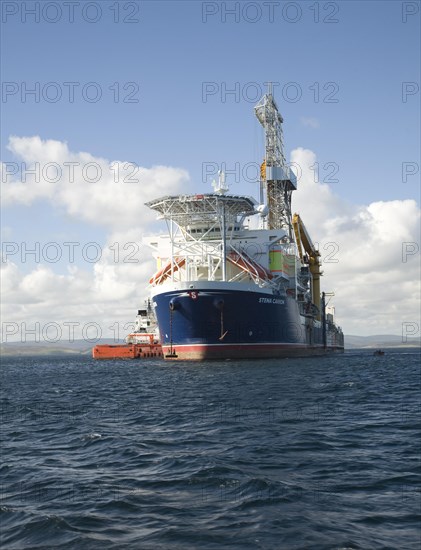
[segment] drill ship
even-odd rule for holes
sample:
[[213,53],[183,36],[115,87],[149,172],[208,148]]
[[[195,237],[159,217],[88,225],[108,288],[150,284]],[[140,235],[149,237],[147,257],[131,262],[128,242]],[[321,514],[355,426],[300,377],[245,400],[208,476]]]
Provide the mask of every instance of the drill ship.
[[291,213],[291,195],[297,187],[296,177],[287,165],[283,150],[282,118],[270,88],[253,109],[265,132],[265,158],[260,169],[260,201],[248,196],[229,194],[224,175],[221,171],[212,193],[191,195],[166,196],[146,203],[167,223],[167,234],[146,238],[145,242],[153,249],[158,266],[157,272],[150,278],[152,304],[158,324],[163,355],[170,360],[246,359],[320,355],[345,349],[343,335],[326,306],[326,293],[320,293],[321,259],[299,215]]

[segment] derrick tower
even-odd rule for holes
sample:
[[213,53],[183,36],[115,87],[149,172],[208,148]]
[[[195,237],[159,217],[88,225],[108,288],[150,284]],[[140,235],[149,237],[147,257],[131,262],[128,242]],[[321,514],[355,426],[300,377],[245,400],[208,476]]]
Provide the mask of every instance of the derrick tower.
[[291,214],[291,197],[292,191],[296,190],[296,176],[286,164],[283,147],[282,116],[279,112],[273,94],[273,87],[270,82],[268,91],[255,106],[255,114],[265,131],[265,159],[261,168],[261,184],[266,191],[268,210],[268,229],[284,229],[292,242],[293,240],[293,232]]

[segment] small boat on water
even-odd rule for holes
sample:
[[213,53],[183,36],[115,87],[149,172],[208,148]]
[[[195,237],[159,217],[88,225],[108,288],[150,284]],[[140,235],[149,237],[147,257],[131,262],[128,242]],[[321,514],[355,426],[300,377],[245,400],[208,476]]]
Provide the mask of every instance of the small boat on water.
[[163,353],[157,332],[157,327],[149,300],[146,309],[138,310],[138,314],[135,321],[134,331],[126,336],[124,344],[104,344],[96,345],[92,350],[92,357],[95,359],[120,359],[157,358],[162,357]]
[[375,351],[374,352],[373,356],[384,356],[385,354],[385,352],[383,350],[379,349]]

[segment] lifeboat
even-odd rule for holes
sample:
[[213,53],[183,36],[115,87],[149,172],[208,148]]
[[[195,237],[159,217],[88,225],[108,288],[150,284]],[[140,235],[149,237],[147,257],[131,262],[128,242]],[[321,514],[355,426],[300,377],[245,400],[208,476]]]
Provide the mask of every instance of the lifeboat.
[[240,269],[249,274],[264,280],[272,279],[273,276],[272,273],[256,262],[243,252],[240,256],[240,254],[232,251],[228,254],[227,259],[230,263],[239,267]]
[[161,269],[156,273],[154,275],[149,281],[150,284],[159,284],[165,280],[169,276],[170,276],[172,271],[174,272],[179,270],[180,268],[184,266],[185,262],[185,258],[174,258],[173,264],[170,260],[162,269]]

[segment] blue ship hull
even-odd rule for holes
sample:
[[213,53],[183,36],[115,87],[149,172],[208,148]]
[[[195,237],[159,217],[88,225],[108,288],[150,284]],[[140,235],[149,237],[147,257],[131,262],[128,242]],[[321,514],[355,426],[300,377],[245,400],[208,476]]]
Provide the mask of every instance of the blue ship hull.
[[280,357],[319,355],[332,351],[343,351],[343,341],[342,334],[326,334],[330,344],[325,346],[321,323],[314,323],[312,318],[300,315],[297,303],[292,297],[275,295],[257,291],[242,291],[229,289],[225,283],[224,288],[203,288],[196,290],[171,290],[157,293],[153,298],[164,354],[168,358],[183,360]]

